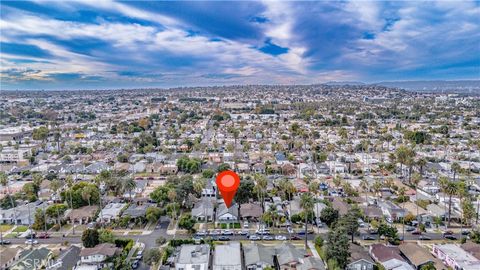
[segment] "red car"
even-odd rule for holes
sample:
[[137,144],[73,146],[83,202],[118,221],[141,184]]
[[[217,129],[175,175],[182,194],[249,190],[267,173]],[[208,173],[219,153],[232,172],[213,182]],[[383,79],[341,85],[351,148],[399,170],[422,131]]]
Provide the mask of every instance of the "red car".
[[47,233],[43,232],[44,233],[40,233],[38,236],[38,238],[43,239],[51,238],[49,237],[51,236]]

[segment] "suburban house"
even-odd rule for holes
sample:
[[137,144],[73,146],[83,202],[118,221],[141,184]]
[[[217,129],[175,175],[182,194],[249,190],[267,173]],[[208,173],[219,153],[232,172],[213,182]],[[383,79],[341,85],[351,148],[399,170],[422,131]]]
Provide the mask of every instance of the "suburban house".
[[20,257],[20,249],[18,248],[6,248],[0,251],[1,264],[0,265],[0,270],[4,270],[9,269],[9,265],[10,266],[17,261]]
[[432,249],[432,253],[450,268],[462,270],[476,269],[480,269],[480,260],[471,254],[467,252],[458,245],[454,244],[445,244],[443,245],[433,245]]
[[261,244],[254,243],[250,244],[243,244],[244,259],[245,265],[246,270],[260,270],[269,267],[273,268],[275,264],[274,261],[275,250],[273,248],[265,246]]
[[361,246],[356,244],[350,243],[349,250],[350,254],[349,261],[346,268],[348,270],[373,270],[375,266],[375,264],[370,256],[366,250]]
[[106,223],[110,223],[110,222],[118,220],[120,216],[122,209],[128,204],[124,203],[116,203],[110,202],[112,203],[107,204],[100,212],[97,219],[97,222]]
[[214,219],[214,207],[213,203],[210,199],[206,198],[202,198],[197,202],[191,212],[192,217],[196,218],[198,222],[199,221],[205,221],[205,220],[209,221],[213,221]]
[[228,209],[222,199],[221,203],[220,200],[217,208],[216,217],[217,222],[228,223],[236,222],[239,220],[238,205],[239,204],[234,204],[229,208]]
[[9,224],[24,225],[28,225],[30,221],[33,222],[35,213],[38,208],[42,209],[48,206],[46,202],[37,201],[37,202],[28,203],[23,205],[19,205],[13,208],[7,209],[6,210],[0,209],[0,224]]
[[242,219],[253,220],[259,220],[262,215],[262,208],[260,204],[254,203],[245,203],[240,205],[240,215]]
[[427,250],[415,243],[402,243],[399,247],[400,251],[405,258],[407,258],[410,263],[417,269],[419,269],[426,264],[433,263],[437,270],[448,269],[442,262],[442,261],[436,258]]
[[80,255],[82,264],[92,265],[96,265],[100,268],[109,267],[114,264],[108,260],[121,251],[113,244],[107,243],[103,243],[96,246],[92,248],[85,248],[81,250]]
[[300,259],[300,264],[295,268],[298,270],[326,270],[325,265],[321,259],[319,258],[314,257],[310,256],[312,257],[307,257]]
[[275,247],[275,251],[276,255],[275,260],[277,269],[284,270],[296,269],[298,265],[302,264],[302,259],[308,254],[304,250],[298,249],[290,243],[285,242],[280,245]]
[[379,263],[387,270],[415,270],[402,256],[398,247],[394,246],[387,246],[383,244],[374,244],[369,247],[369,252],[371,256],[375,261]]
[[178,249],[180,249],[175,259],[175,270],[209,270],[210,254],[210,245],[183,245]]
[[217,245],[215,248],[213,259],[212,270],[222,270],[226,269],[233,270],[243,270],[242,263],[241,250],[240,243],[231,241],[227,243],[229,244]]
[[70,222],[74,222],[80,224],[86,224],[92,221],[95,215],[98,210],[98,206],[94,205],[90,206],[84,206],[77,209],[69,209],[65,214],[65,218],[69,220]]

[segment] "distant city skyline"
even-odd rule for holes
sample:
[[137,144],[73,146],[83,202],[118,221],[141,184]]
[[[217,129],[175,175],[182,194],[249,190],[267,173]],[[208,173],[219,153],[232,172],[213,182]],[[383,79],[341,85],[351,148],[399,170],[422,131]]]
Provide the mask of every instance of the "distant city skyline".
[[378,1],[353,1],[287,2],[281,1],[203,2],[85,1],[4,1],[0,2],[1,90],[30,89],[35,90],[138,88],[246,84],[310,84],[334,81],[359,81],[367,83],[386,81],[419,80],[465,80],[480,79],[480,5],[478,1],[400,1],[396,2]]

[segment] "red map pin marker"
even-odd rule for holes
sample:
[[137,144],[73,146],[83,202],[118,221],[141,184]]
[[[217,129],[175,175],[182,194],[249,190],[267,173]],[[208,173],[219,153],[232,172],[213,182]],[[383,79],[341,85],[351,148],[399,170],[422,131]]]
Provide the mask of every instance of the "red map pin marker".
[[223,171],[217,175],[216,180],[217,187],[218,187],[225,203],[228,209],[229,208],[230,208],[232,200],[239,186],[240,182],[240,178],[235,172],[228,170],[224,171]]

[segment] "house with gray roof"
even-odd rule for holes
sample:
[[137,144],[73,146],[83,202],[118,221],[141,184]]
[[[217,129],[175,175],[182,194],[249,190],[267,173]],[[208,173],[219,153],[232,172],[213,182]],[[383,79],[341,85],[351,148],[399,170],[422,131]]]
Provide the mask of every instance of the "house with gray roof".
[[295,246],[287,242],[285,242],[280,245],[275,247],[276,259],[276,263],[277,269],[284,270],[291,269],[302,263],[302,260],[307,254],[305,250],[296,248]]
[[257,270],[264,269],[267,267],[271,267],[273,268],[275,264],[274,261],[275,249],[263,245],[261,244],[254,243],[250,244],[243,244],[244,258],[245,266],[247,270]]
[[213,257],[213,261],[212,270],[226,270],[224,269],[233,270],[239,270],[243,269],[242,267],[241,252],[240,243],[231,241],[226,244],[220,245],[216,245]]
[[176,256],[174,261],[176,270],[187,270],[191,269],[198,270],[208,270],[210,261],[210,246],[205,244],[206,245],[182,245],[179,249],[178,255]]
[[238,204],[234,204],[229,208],[226,207],[225,203],[221,200],[218,205],[216,214],[216,218],[217,222],[229,223],[236,222],[239,220],[239,215]]
[[214,207],[213,203],[210,199],[206,198],[203,198],[196,202],[194,207],[191,212],[192,217],[196,218],[199,221],[205,221],[205,220],[209,221],[213,221],[214,219]]
[[118,219],[120,216],[122,209],[128,204],[124,203],[116,203],[112,202],[108,204],[100,211],[100,212],[97,219],[97,222],[100,222],[109,223]]

